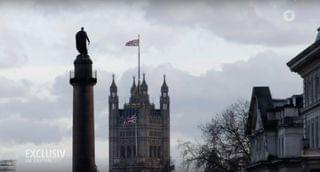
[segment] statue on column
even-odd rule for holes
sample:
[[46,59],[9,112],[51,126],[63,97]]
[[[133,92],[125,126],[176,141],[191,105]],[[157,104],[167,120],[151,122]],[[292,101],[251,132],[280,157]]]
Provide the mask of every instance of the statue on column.
[[81,27],[81,30],[77,32],[75,38],[76,36],[76,47],[80,54],[81,55],[86,55],[88,54],[87,45],[87,40],[88,42],[88,46],[90,43],[90,41],[83,27]]

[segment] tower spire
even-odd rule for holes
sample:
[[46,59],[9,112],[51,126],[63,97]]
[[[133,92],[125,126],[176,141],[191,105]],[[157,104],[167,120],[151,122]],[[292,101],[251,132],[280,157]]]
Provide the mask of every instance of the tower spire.
[[115,81],[115,76],[113,73],[112,78],[112,83],[110,87],[110,92],[112,93],[116,93],[117,91],[117,87]]
[[133,76],[133,83],[131,89],[131,93],[133,96],[136,92],[137,87],[136,84],[135,80],[135,76]]
[[163,83],[161,87],[161,92],[163,93],[167,92],[166,93],[169,91],[168,88],[166,81],[166,75],[163,75]]
[[143,73],[143,78],[141,86],[141,89],[143,93],[147,93],[148,89],[148,86],[145,79],[145,73]]

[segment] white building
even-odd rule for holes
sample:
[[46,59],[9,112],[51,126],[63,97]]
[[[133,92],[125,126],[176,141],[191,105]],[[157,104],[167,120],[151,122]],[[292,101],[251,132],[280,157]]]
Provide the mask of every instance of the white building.
[[287,64],[292,71],[298,73],[303,79],[304,90],[302,95],[296,95],[286,99],[273,99],[268,87],[253,87],[246,133],[250,136],[251,156],[251,161],[247,168],[247,171],[258,172],[290,172],[320,172],[320,94],[320,40],[317,41],[304,50],[291,60]]

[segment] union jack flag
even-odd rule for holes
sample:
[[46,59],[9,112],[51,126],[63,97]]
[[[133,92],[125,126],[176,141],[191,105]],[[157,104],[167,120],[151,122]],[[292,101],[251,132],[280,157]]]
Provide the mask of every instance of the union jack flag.
[[139,39],[136,39],[126,42],[125,46],[139,46]]
[[136,115],[131,115],[133,116],[129,116],[124,119],[123,124],[125,126],[131,124],[135,124],[136,122]]

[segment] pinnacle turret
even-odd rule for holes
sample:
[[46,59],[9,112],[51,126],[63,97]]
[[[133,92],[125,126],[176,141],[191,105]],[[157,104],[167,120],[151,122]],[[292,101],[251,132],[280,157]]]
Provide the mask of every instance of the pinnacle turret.
[[112,75],[113,79],[112,78],[112,83],[110,87],[110,92],[112,93],[116,93],[117,91],[117,86],[116,86],[114,78],[115,78],[115,75]]
[[132,84],[130,92],[131,92],[131,95],[134,95],[136,93],[137,89],[136,82],[135,81],[135,77],[133,77],[133,84]]
[[148,89],[148,86],[145,79],[145,74],[143,74],[143,78],[141,86],[141,89],[143,93],[147,93]]
[[169,90],[167,85],[166,82],[166,77],[164,74],[163,79],[164,77],[163,83],[161,87],[161,92],[164,93],[164,92],[168,93]]

